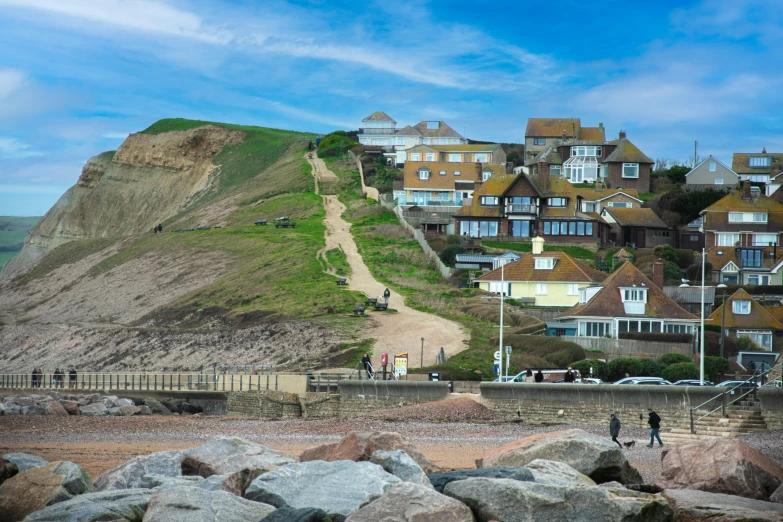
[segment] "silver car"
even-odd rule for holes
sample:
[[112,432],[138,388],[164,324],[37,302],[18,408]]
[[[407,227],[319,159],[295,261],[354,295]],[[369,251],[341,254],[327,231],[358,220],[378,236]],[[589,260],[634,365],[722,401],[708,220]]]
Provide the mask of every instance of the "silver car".
[[628,377],[618,381],[613,384],[618,385],[671,385],[672,383],[668,381],[658,377]]

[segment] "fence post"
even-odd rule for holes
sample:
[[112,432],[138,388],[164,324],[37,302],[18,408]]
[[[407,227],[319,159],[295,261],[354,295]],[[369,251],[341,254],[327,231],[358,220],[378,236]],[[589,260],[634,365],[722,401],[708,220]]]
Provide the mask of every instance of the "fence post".
[[279,390],[278,389],[278,376],[276,373],[275,378],[275,391]]
[[234,392],[234,381],[233,374],[231,374],[231,382],[230,391]]
[[692,408],[689,410],[690,414],[690,430],[691,434],[695,434],[694,424],[693,417],[693,410]]
[[178,373],[178,391],[181,391],[181,375],[182,374]]
[[268,392],[269,388],[269,374],[267,374],[266,377],[266,388],[265,388]]

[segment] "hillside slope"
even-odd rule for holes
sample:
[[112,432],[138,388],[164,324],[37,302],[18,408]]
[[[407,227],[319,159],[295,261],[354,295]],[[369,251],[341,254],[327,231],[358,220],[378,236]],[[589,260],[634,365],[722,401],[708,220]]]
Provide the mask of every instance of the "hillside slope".
[[24,240],[30,230],[41,218],[40,216],[36,217],[0,216],[0,269],[20,252],[24,244]]

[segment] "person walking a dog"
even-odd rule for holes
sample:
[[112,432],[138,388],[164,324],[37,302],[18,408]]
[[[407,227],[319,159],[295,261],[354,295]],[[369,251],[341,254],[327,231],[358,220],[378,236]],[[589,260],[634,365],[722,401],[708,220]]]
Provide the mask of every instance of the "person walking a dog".
[[617,438],[619,435],[621,427],[621,422],[613,412],[610,416],[610,424],[609,429],[611,438],[613,442],[617,443],[621,450],[622,446]]
[[650,436],[650,443],[646,446],[652,448],[654,443],[654,439],[658,439],[657,440],[660,446],[663,446],[659,433],[661,419],[656,412],[654,412],[652,408],[648,408],[648,423],[651,429]]

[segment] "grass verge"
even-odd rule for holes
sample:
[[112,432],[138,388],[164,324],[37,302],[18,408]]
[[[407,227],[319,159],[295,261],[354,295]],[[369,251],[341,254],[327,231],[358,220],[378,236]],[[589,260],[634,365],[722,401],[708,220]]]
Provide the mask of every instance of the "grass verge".
[[[544,251],[547,252],[559,251],[564,252],[577,259],[591,260],[595,260],[595,253],[583,248],[574,246],[550,246],[544,245]],[[532,252],[532,244],[524,243],[482,241],[482,245],[491,248],[503,250],[509,250],[521,252]]]

